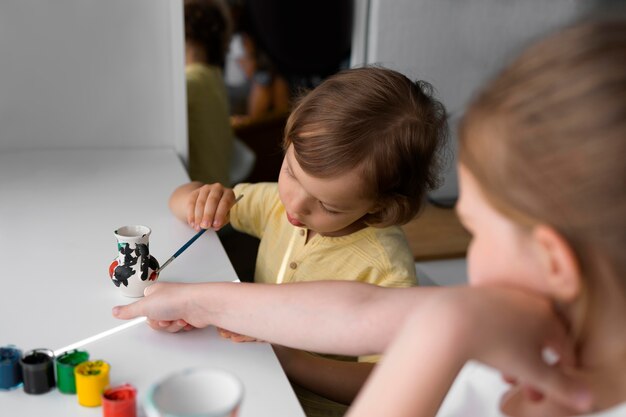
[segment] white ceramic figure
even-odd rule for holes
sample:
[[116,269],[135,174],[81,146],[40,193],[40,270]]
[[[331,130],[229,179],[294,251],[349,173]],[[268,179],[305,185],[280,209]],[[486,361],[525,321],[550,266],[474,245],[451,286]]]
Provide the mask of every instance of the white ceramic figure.
[[131,225],[118,228],[114,233],[117,239],[118,257],[109,265],[109,275],[114,285],[120,290],[123,295],[130,297],[139,297],[143,296],[145,288],[155,283],[159,275],[155,272],[159,267],[159,263],[149,252],[149,237],[151,229],[142,225]]

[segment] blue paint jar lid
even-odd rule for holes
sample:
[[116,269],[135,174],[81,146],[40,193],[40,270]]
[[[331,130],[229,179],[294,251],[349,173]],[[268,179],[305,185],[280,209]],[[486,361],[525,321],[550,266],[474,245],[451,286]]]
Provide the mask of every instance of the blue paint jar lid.
[[0,347],[0,390],[10,390],[19,387],[22,383],[22,371],[20,363],[21,354],[22,354],[21,350],[13,345],[9,345]]

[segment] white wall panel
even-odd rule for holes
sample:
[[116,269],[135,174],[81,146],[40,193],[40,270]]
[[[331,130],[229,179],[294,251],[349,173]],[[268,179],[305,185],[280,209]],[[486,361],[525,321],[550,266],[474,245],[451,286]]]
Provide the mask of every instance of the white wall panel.
[[95,147],[175,147],[182,153],[186,153],[186,118],[185,114],[182,5],[180,0],[3,0],[0,4],[0,149],[18,148]]
[[[376,63],[398,70],[413,79],[422,79],[432,83],[452,116],[451,124],[455,124],[472,95],[481,84],[498,71],[505,62],[518,53],[521,48],[534,38],[585,13],[594,2],[586,0],[359,0],[369,3],[367,46],[366,58],[368,63]],[[446,176],[446,183],[435,195],[456,195],[457,182],[453,159],[451,160]],[[455,140],[453,136],[451,155],[455,154]]]

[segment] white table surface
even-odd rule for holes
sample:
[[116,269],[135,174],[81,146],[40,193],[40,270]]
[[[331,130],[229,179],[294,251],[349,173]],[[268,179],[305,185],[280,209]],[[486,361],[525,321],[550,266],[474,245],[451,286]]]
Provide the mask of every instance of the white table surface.
[[[4,151],[0,153],[0,339],[0,345],[14,344],[24,351],[36,348],[57,349],[124,323],[111,316],[111,307],[133,301],[119,294],[108,276],[108,265],[118,255],[113,231],[122,225],[143,224],[151,227],[150,252],[162,263],[196,232],[172,216],[166,204],[173,188],[189,180],[173,149],[92,150],[63,149],[46,150]],[[84,346],[93,359],[103,359],[111,364],[111,384],[131,383],[138,389],[140,399],[151,384],[171,372],[190,367],[217,366],[231,371],[243,380],[246,393],[239,417],[286,416],[304,416],[300,406],[270,346],[263,343],[236,344],[220,339],[213,327],[176,335],[154,331],[143,323]],[[209,230],[160,274],[159,281],[199,282],[204,281],[233,281],[236,275],[215,233]],[[0,391],[0,415],[101,416],[101,408],[85,408],[78,404],[75,396],[61,394],[56,389],[44,395],[26,395],[21,388],[11,391]]]

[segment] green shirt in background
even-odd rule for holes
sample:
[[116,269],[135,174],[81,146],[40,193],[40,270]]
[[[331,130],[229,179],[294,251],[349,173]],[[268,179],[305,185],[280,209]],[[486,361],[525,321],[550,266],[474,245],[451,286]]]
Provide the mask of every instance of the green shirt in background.
[[222,72],[218,67],[201,64],[190,64],[186,68],[188,119],[189,157],[188,170],[191,180],[207,183],[219,182],[230,187],[230,172],[233,147],[233,132],[230,124],[228,98]]

